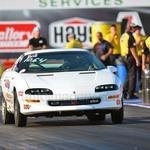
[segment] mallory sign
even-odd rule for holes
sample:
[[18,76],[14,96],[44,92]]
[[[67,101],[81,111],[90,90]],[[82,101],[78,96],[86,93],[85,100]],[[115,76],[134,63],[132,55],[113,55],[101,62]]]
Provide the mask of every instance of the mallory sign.
[[4,22],[0,22],[0,52],[15,51],[23,51],[27,50],[28,46],[28,42],[29,40],[32,36],[32,31],[35,26],[39,25],[38,22],[32,21],[34,22],[26,21],[17,21],[13,22],[11,21],[8,21]]

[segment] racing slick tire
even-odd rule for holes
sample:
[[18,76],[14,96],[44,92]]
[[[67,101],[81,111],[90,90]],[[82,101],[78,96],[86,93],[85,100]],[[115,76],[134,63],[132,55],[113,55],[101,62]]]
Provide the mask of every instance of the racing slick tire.
[[17,127],[25,127],[27,123],[27,117],[24,115],[20,113],[20,107],[17,96],[17,94],[15,91],[14,96],[15,100],[14,98],[15,101],[14,106],[14,111],[15,125]]
[[122,105],[122,108],[118,110],[112,110],[111,113],[111,119],[114,124],[121,124],[123,122],[124,114],[124,110]]
[[89,121],[91,122],[100,121],[104,121],[105,119],[105,113],[90,113],[86,115]]
[[2,123],[5,124],[14,124],[14,114],[10,113],[7,109],[7,105],[5,100],[4,99],[3,94],[2,97]]

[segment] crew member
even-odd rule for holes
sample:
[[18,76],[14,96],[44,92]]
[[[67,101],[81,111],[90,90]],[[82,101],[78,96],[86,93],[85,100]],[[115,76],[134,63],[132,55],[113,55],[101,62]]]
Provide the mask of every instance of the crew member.
[[142,53],[142,69],[144,72],[147,68],[148,71],[150,68],[150,36],[148,36],[145,41],[144,43],[144,47]]
[[136,42],[133,36],[134,28],[131,24],[122,35],[120,39],[121,53],[121,55],[124,61],[126,67],[127,73],[127,77],[125,82],[123,91],[124,93],[124,97],[128,99],[133,99],[138,98],[136,97],[138,96],[134,95],[135,91],[136,80],[136,76],[137,66],[138,68],[140,64],[136,49]]
[[137,67],[138,75],[137,73],[138,77],[138,81],[139,85],[138,84],[139,88],[138,86],[139,91],[141,88],[141,84],[142,86],[141,81],[142,68],[141,63],[142,65],[142,51],[145,37],[146,36],[142,35],[141,31],[142,27],[138,25],[134,26],[134,31],[133,36],[136,42],[136,47],[138,58],[139,56],[140,65],[141,66]]
[[113,23],[110,27],[110,31],[109,34],[107,34],[105,39],[112,44],[113,48],[113,52],[111,56],[111,60],[112,64],[116,65],[116,59],[119,58],[120,54],[120,38],[117,32],[117,26],[114,24]]
[[66,43],[65,48],[69,48],[67,49],[72,48],[83,48],[83,46],[80,40],[76,38],[74,34],[69,34],[67,37],[68,42]]
[[94,46],[93,49],[94,54],[107,66],[108,65],[112,65],[111,62],[110,57],[113,51],[113,46],[107,41],[103,39],[103,34],[101,32],[97,32],[96,35],[98,41],[97,42]]
[[40,28],[39,27],[35,27],[33,30],[32,35],[33,33],[33,39],[32,37],[29,41],[29,49],[32,50],[38,50],[47,48],[47,40],[43,37],[41,36],[40,32]]

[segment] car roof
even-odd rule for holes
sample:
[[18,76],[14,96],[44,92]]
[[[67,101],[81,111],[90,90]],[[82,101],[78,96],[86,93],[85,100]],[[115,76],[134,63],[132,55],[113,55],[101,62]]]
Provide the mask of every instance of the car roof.
[[24,55],[33,54],[37,53],[41,53],[54,52],[62,52],[75,51],[89,51],[85,49],[75,48],[70,49],[62,48],[54,48],[52,49],[53,48],[49,49],[35,50],[29,51],[24,53]]

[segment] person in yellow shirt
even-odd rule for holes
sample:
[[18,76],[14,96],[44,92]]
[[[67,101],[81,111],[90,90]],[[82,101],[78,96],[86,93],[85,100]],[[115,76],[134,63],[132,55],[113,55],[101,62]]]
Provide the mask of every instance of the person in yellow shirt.
[[68,42],[66,43],[65,48],[71,49],[69,48],[83,48],[83,46],[80,40],[76,39],[74,34],[69,34],[67,38],[68,38]]
[[140,59],[141,59],[142,53],[142,49],[145,38],[145,36],[141,34],[141,31],[142,27],[138,25],[137,24],[134,28],[133,36],[136,42],[136,47],[137,53]]
[[146,69],[150,69],[150,34],[146,39],[144,43],[144,47],[142,53],[142,70],[144,71]]
[[136,42],[133,36],[134,28],[131,24],[130,26],[128,26],[125,32],[126,33],[123,33],[120,39],[121,53],[122,58],[126,67],[127,72],[127,76],[126,81],[125,81],[123,90],[124,96],[127,99],[134,99],[138,97],[133,93],[135,93],[136,77],[137,67],[139,67],[140,63],[139,64],[139,59],[137,55],[136,48]]
[[111,43],[111,44],[113,47],[113,52],[111,56],[111,58],[112,64],[116,65],[116,59],[119,58],[120,54],[120,38],[117,32],[117,26],[114,24],[113,23],[110,27],[110,31],[109,34],[106,35],[105,40],[106,40]]
[[138,75],[138,82],[136,83],[140,83],[136,85],[138,85],[138,89],[141,89],[141,84],[142,86],[141,82],[142,68],[141,66],[142,62],[142,50],[144,42],[145,36],[141,34],[141,31],[142,27],[138,25],[137,25],[135,26],[134,27],[133,37],[134,37],[136,43],[136,47],[137,55],[139,59],[140,63],[140,65],[137,69]]

